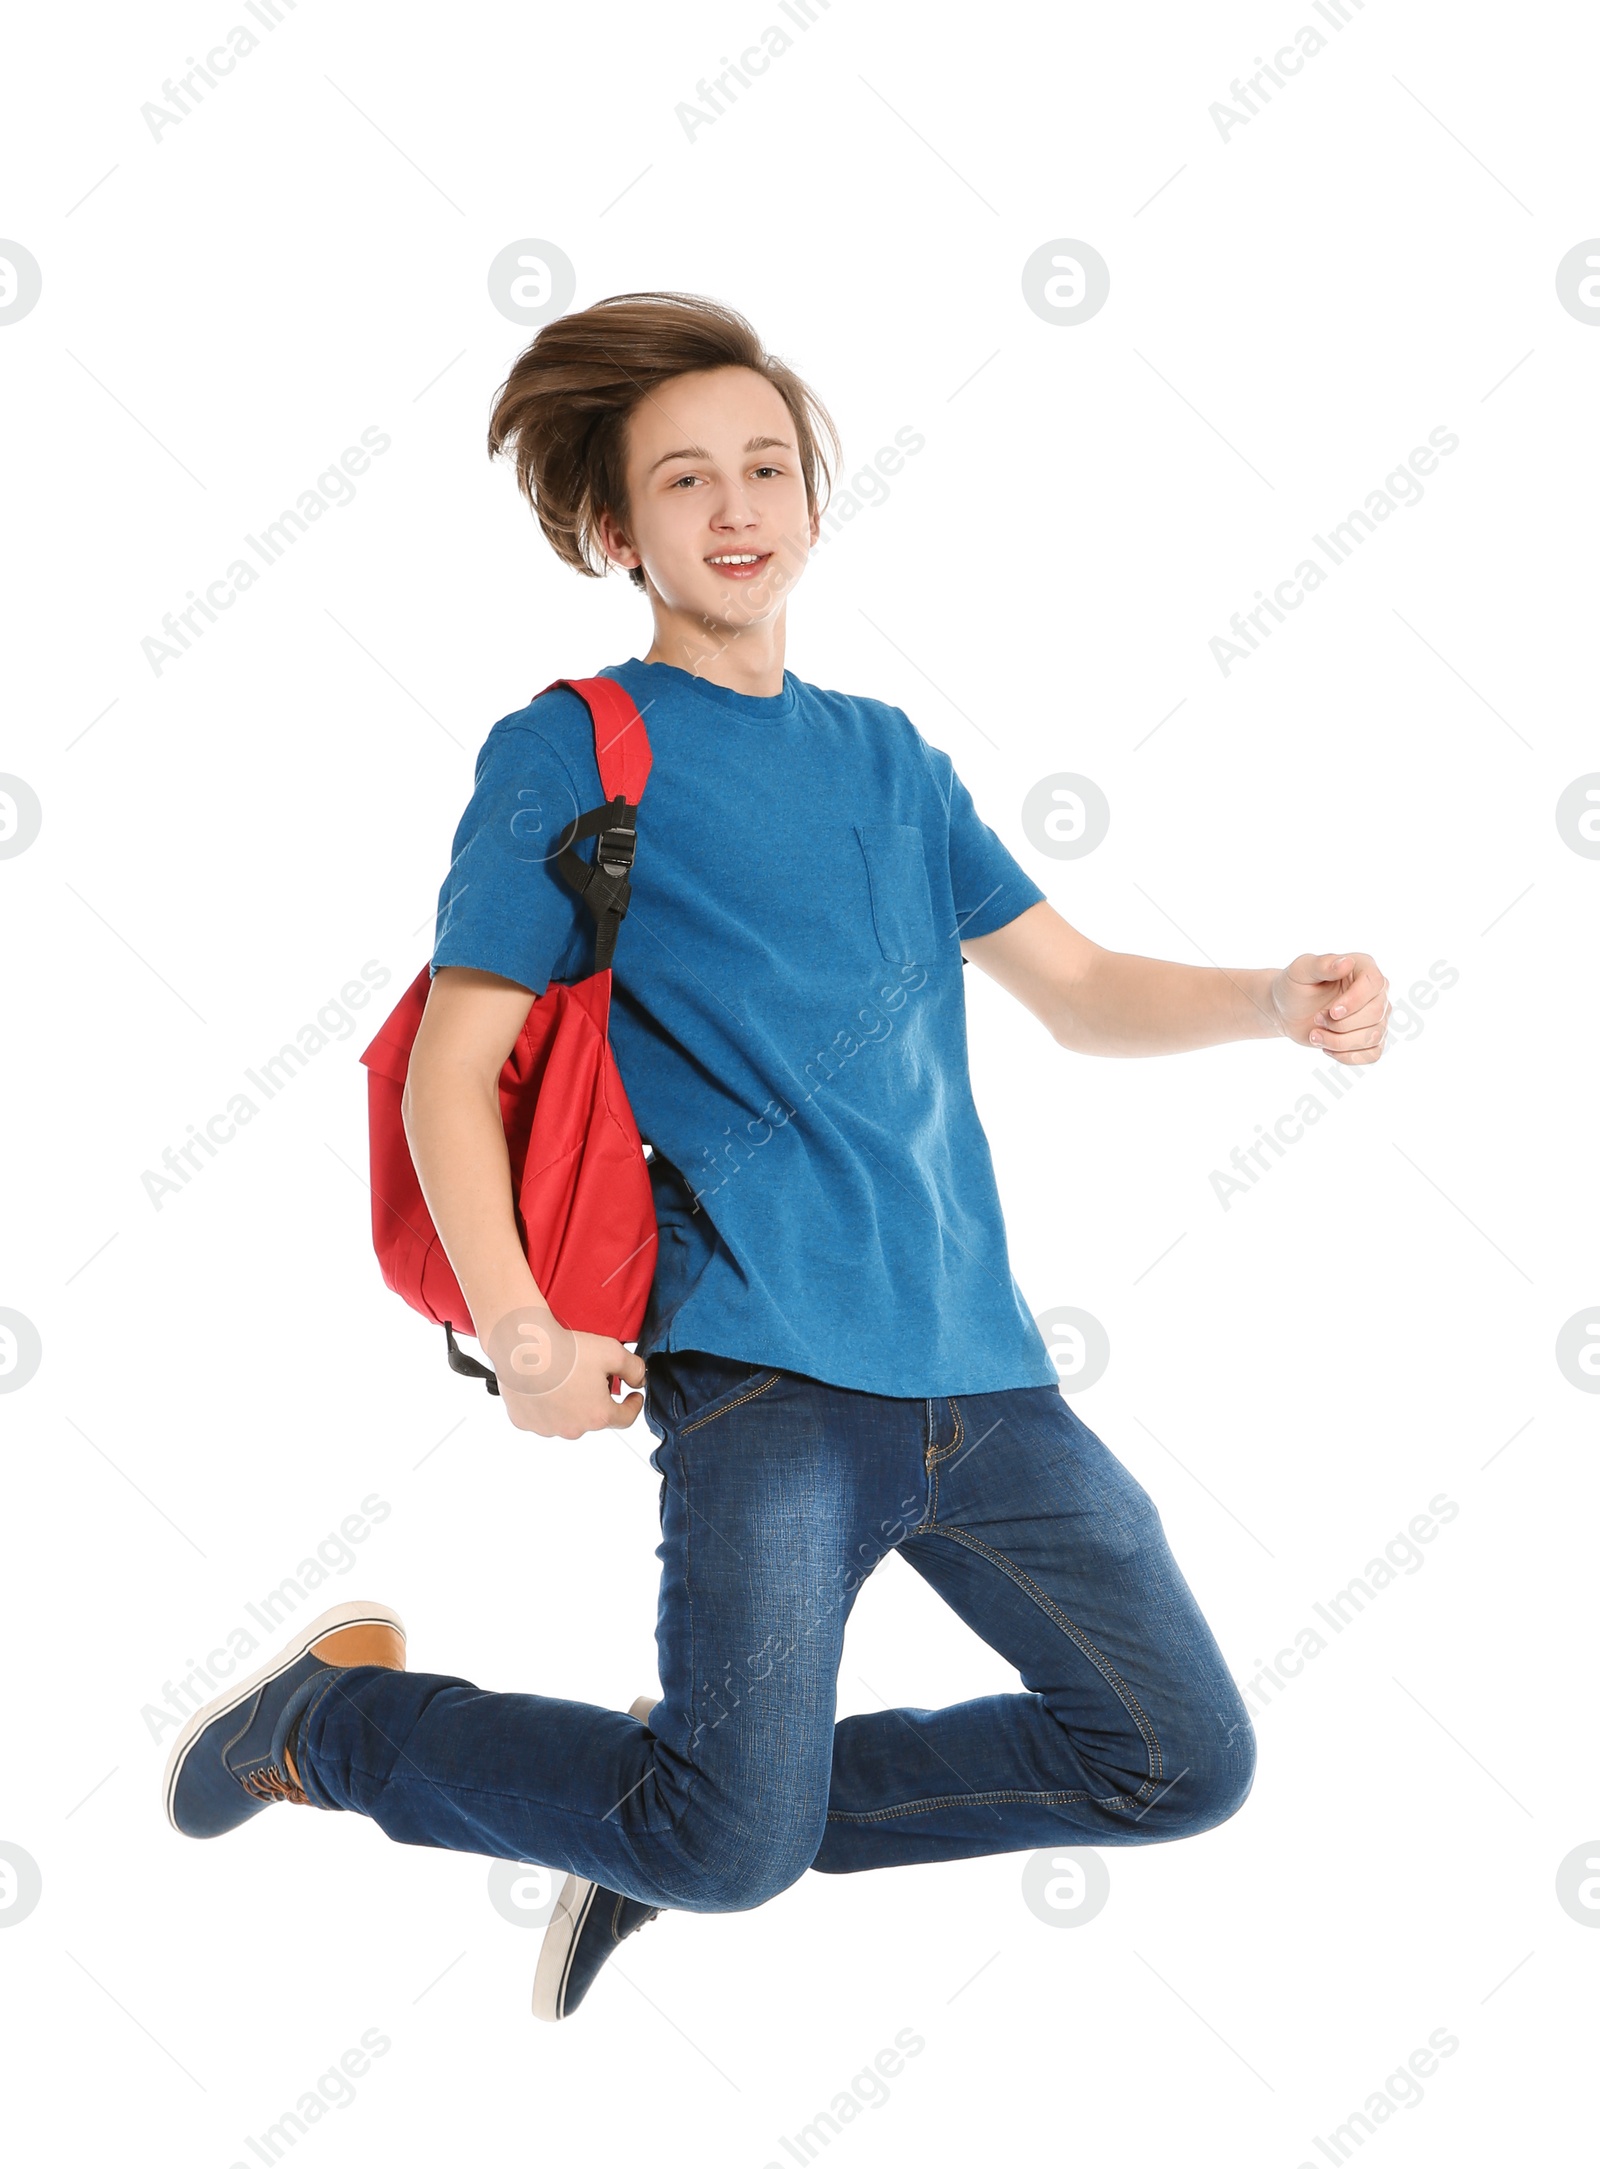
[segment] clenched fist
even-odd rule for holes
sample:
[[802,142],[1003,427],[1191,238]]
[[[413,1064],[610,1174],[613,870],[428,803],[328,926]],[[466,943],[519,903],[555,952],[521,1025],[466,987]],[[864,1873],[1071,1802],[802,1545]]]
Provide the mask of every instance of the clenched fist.
[[515,1427],[547,1438],[575,1439],[602,1428],[625,1428],[635,1421],[645,1404],[642,1393],[628,1394],[620,1403],[611,1398],[610,1377],[619,1376],[627,1385],[642,1386],[646,1375],[645,1361],[612,1337],[573,1331],[563,1326],[546,1306],[525,1306],[505,1314],[481,1341],[492,1362],[507,1415]]
[[1387,980],[1371,956],[1363,953],[1303,954],[1275,975],[1269,990],[1271,1003],[1285,1035],[1302,1045],[1317,1047],[1345,1065],[1374,1063],[1382,1055],[1390,1010]]

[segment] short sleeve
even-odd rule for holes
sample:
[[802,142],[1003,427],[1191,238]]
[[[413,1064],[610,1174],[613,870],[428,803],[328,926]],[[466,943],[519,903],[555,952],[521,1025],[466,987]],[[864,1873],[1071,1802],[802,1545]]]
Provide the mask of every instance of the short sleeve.
[[965,785],[951,766],[949,770],[949,864],[958,938],[972,938],[997,930],[1046,897],[1044,890],[1025,872],[999,837],[983,822]]
[[440,892],[432,967],[461,966],[487,971],[542,995],[551,979],[576,980],[592,969],[592,929],[581,900],[558,873],[554,845],[563,827],[581,811],[568,768],[556,748],[539,733],[519,724],[502,723],[489,734],[478,758],[474,791],[455,833],[450,869]]

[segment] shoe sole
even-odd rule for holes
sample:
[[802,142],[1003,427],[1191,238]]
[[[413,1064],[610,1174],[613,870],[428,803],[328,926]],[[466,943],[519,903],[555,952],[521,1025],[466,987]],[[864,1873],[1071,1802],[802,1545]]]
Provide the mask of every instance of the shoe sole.
[[405,1628],[397,1612],[379,1603],[351,1602],[333,1608],[308,1623],[294,1642],[284,1651],[194,1713],[180,1733],[170,1753],[163,1781],[167,1819],[176,1832],[184,1836],[174,1814],[175,1794],[188,1753],[206,1728],[249,1700],[257,1690],[299,1661],[315,1644],[341,1628],[365,1625],[384,1625],[396,1631],[404,1643]]
[[[565,2018],[565,1998],[571,1963],[599,1887],[596,1882],[573,1873],[566,1877],[542,1942],[533,1984],[532,2013],[536,2019],[553,2023]],[[660,1696],[644,1695],[631,1704],[627,1714],[644,1723]]]

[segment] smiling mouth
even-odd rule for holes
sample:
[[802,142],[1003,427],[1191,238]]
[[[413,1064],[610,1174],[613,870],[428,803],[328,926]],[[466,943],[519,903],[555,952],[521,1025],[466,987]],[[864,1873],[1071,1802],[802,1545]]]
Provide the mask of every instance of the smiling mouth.
[[772,552],[741,552],[721,552],[704,560],[712,570],[725,578],[735,580],[748,580],[759,575],[770,561]]

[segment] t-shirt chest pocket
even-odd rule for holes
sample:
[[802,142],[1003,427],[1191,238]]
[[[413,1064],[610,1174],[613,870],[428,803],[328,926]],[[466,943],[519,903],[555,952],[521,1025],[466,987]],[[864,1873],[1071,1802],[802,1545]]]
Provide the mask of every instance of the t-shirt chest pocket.
[[936,935],[921,830],[914,826],[881,822],[853,823],[866,866],[871,915],[882,955],[891,963],[933,966]]

